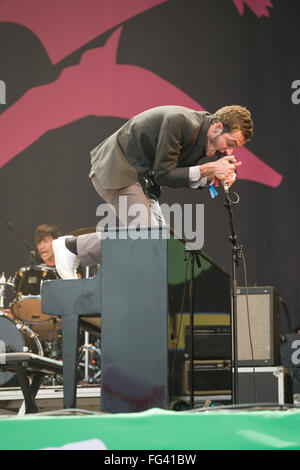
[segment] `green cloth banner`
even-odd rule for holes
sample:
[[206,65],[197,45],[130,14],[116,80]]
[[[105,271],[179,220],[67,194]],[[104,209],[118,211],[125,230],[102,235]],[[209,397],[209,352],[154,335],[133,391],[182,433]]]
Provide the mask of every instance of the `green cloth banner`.
[[30,415],[22,417],[4,417],[0,419],[0,450],[28,450],[62,446],[71,443],[93,440],[100,440],[108,450],[197,450],[224,449],[265,450],[269,449],[300,450],[300,411],[296,409],[284,410],[243,411],[229,410],[210,410],[206,412],[179,412],[153,409],[142,413],[122,414],[97,414],[76,416]]

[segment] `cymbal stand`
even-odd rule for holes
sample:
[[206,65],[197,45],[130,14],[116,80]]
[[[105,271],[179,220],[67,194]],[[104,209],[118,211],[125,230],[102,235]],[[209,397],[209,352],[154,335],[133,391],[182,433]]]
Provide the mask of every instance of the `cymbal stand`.
[[30,252],[30,264],[33,265],[38,264],[37,257],[34,247],[29,243],[24,238],[14,227],[11,221],[8,221],[4,215],[0,211],[0,216],[6,224],[11,231],[16,235],[18,239],[22,241],[26,247]]
[[189,255],[189,259],[191,263],[191,268],[189,288],[189,294],[190,316],[190,349],[189,353],[190,363],[190,408],[194,409],[195,404],[194,389],[194,317],[195,313],[194,309],[195,289],[195,260],[199,269],[201,267],[201,263],[198,250],[191,250],[186,244],[185,249]]
[[4,309],[4,306],[5,290],[6,281],[5,276],[3,271],[1,278],[0,276],[0,310]]
[[[89,357],[90,353],[89,336],[89,332],[86,330],[85,329],[84,335],[85,339],[84,340],[84,344],[83,348],[84,352],[84,381],[88,383],[89,381]],[[89,277],[89,267],[88,265],[85,269],[85,278],[88,279]]]

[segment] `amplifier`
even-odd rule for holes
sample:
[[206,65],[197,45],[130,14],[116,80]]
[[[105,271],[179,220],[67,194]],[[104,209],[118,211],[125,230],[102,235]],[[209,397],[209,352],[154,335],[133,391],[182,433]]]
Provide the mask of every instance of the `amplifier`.
[[[227,359],[231,359],[231,328],[222,325],[218,326],[195,326],[193,335],[194,343],[194,359],[198,360],[215,359],[213,360],[220,359],[224,360]],[[190,327],[186,325],[185,336],[186,353],[189,355],[191,346],[191,336]]]
[[[240,286],[237,290],[237,348],[238,362],[239,366],[268,366],[280,364],[280,308],[279,295],[273,287],[248,287],[248,296],[249,316],[248,316],[246,288]],[[251,332],[251,342],[250,336],[249,332]],[[253,359],[252,356],[252,348],[253,350]]]
[[[211,360],[207,361],[194,361],[194,395],[230,395],[232,387],[232,380],[231,361],[218,361]],[[187,396],[190,392],[191,362],[189,361],[185,361],[184,374],[184,392]]]

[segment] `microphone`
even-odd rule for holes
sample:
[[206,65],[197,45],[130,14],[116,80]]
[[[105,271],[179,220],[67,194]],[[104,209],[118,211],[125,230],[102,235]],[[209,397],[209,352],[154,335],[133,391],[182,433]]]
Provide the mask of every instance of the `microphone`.
[[239,203],[240,199],[239,195],[234,191],[229,191],[229,188],[228,183],[224,183],[223,188],[224,186],[224,191],[227,204],[228,203],[235,204]]

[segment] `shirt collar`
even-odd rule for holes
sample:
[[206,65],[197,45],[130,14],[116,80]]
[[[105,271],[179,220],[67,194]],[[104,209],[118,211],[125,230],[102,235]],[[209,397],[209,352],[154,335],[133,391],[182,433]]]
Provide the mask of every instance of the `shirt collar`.
[[206,147],[207,141],[206,143],[207,132],[213,118],[213,115],[209,114],[207,114],[204,118],[201,128],[199,136],[199,144],[202,152],[201,156],[205,156],[206,152]]

